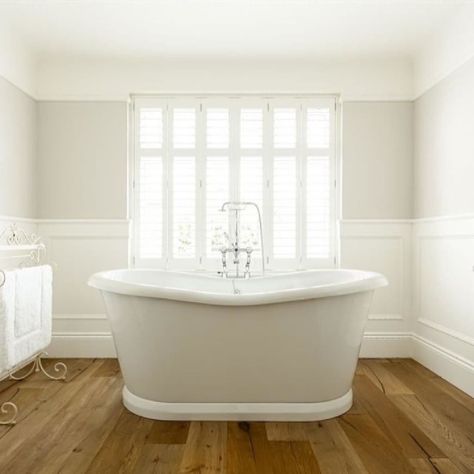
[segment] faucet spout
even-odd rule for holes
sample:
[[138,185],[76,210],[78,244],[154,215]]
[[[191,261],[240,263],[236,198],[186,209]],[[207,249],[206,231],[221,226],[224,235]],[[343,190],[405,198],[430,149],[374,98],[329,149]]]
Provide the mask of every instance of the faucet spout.
[[[247,256],[245,264],[244,277],[249,279],[250,273],[251,255],[254,249],[250,247],[240,247],[240,237],[239,233],[240,229],[240,211],[244,210],[249,206],[254,207],[256,210],[258,218],[260,238],[262,259],[262,275],[265,275],[265,255],[263,235],[263,230],[261,214],[259,206],[255,203],[250,201],[226,201],[221,206],[220,211],[225,212],[227,208],[230,211],[235,212],[235,241],[228,246],[221,249],[223,270],[220,274],[224,277],[228,276],[226,265],[227,265],[227,253],[231,253],[233,256],[233,262],[235,266],[235,277],[239,279],[240,253],[246,252]],[[223,235],[229,240],[227,233]]]

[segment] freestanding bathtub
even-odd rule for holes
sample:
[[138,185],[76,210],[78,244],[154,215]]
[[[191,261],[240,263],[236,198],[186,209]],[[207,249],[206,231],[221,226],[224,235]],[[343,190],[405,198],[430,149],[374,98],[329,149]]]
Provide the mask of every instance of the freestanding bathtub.
[[374,290],[388,284],[381,274],[352,270],[320,270],[288,273],[245,280],[224,279],[203,274],[148,270],[116,270],[94,274],[88,284],[100,290],[103,295],[125,384],[123,391],[124,404],[131,411],[144,417],[166,420],[220,420],[303,421],[327,419],[345,413],[352,405],[352,383],[366,321]]

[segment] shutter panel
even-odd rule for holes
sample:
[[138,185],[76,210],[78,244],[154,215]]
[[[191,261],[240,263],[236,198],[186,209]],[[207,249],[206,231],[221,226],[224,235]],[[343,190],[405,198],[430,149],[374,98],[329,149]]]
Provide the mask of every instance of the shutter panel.
[[139,254],[140,258],[162,258],[162,240],[163,220],[162,157],[143,157],[140,159],[139,174],[139,230]]
[[307,122],[306,126],[307,144],[307,148],[328,148],[330,139],[330,121],[329,108],[307,108]]
[[273,254],[274,258],[296,258],[296,224],[297,220],[296,209],[297,194],[296,165],[296,157],[275,157],[273,165]]
[[212,149],[221,149],[229,147],[229,110],[225,108],[208,108],[206,111],[206,140],[207,148]]
[[240,146],[244,149],[255,149],[262,148],[263,142],[263,112],[261,108],[246,108],[241,110],[240,115]]
[[[261,214],[263,211],[263,161],[261,156],[243,156],[240,161],[240,200],[254,202],[259,206]],[[250,208],[241,214],[241,231],[242,245],[251,247],[255,250],[260,249],[260,233],[257,214],[253,208]]]
[[174,108],[173,111],[173,147],[177,149],[191,149],[195,148],[196,138],[196,113],[194,108]]
[[220,248],[226,244],[223,233],[228,231],[228,216],[227,212],[220,212],[220,208],[224,202],[229,200],[229,161],[228,157],[207,157],[206,164],[206,253],[207,257],[216,257]]
[[318,157],[307,157],[306,178],[306,249],[307,258],[329,258],[330,254],[330,165],[328,157]]
[[139,140],[140,148],[145,149],[162,148],[163,144],[163,112],[161,108],[141,108],[139,114]]
[[180,156],[173,159],[172,207],[172,219],[173,223],[172,238],[173,256],[176,258],[191,258],[195,256],[195,248],[196,244],[195,239],[196,214],[195,157],[184,157]]
[[274,148],[280,149],[283,148],[287,149],[296,147],[296,108],[275,108],[273,112],[273,134]]

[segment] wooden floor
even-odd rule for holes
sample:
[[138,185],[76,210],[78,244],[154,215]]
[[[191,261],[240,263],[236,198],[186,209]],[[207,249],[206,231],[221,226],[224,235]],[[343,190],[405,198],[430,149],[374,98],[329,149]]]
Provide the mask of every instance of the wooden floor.
[[68,383],[48,381],[39,373],[20,383],[0,382],[0,403],[9,400],[15,401],[20,409],[19,423],[13,427],[0,426],[0,473],[196,473],[237,473],[248,474],[285,473],[375,473],[474,473],[474,400],[411,360],[361,360],[354,383],[355,402],[353,408],[342,417],[321,422],[302,423],[166,422],[153,421],[133,415],[121,405],[122,380],[116,361],[111,359],[96,360],[70,359],[68,363],[70,371]]

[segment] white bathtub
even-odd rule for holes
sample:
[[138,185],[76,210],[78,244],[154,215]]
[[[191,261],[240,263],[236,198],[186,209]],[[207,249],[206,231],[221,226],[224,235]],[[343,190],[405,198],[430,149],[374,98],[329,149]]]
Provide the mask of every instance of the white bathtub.
[[332,270],[297,272],[244,280],[228,280],[206,275],[149,270],[118,270],[94,274],[88,284],[102,291],[125,384],[123,392],[124,405],[132,412],[150,418],[168,420],[237,420],[288,421],[321,420],[339,415],[350,409],[352,402],[352,382],[374,289],[388,284],[381,274],[351,270]]

